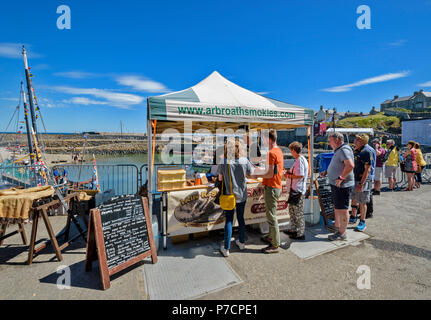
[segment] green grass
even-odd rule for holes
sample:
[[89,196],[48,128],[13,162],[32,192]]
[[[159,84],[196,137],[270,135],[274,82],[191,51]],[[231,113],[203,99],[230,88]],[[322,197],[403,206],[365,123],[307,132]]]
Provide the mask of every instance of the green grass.
[[411,113],[411,110],[410,110],[403,108],[397,107],[393,107],[395,108],[389,108],[386,110],[396,111],[400,112]]
[[[382,112],[375,115],[371,115],[366,117],[355,117],[343,119],[336,122],[336,127],[347,128],[368,128],[379,129],[383,128],[385,131],[391,127],[396,128],[400,128],[400,118],[393,116],[385,116]],[[330,122],[328,125],[331,126]]]

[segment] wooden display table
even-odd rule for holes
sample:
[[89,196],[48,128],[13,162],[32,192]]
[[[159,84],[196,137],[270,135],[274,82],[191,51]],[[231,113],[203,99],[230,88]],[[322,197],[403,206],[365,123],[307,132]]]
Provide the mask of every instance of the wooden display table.
[[[32,209],[33,211],[33,221],[31,237],[28,256],[27,264],[31,265],[35,257],[50,244],[53,246],[58,261],[62,261],[62,251],[78,238],[81,237],[86,241],[86,234],[88,226],[88,221],[82,213],[79,202],[79,193],[73,193],[66,196],[64,200],[69,206],[67,221],[64,234],[62,233],[56,236],[49,220],[48,213],[49,209],[61,204],[61,200],[50,200],[46,203],[38,205]],[[50,240],[47,241],[36,248],[35,247],[39,218],[42,217],[49,235]],[[70,228],[72,221],[79,231],[79,235],[75,236],[73,239],[69,240]],[[81,227],[75,216],[80,216],[83,218],[86,228],[85,232]],[[65,243],[60,246],[59,247],[57,238],[64,236]]]

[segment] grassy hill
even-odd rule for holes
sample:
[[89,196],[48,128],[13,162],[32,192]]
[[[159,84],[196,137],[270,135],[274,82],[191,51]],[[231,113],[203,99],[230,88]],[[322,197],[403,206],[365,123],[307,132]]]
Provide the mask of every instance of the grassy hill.
[[393,116],[386,116],[382,113],[378,113],[378,114],[365,117],[356,117],[346,118],[336,122],[336,127],[345,128],[372,128],[376,130],[382,130],[387,131],[391,128],[395,129],[400,129],[400,118]]

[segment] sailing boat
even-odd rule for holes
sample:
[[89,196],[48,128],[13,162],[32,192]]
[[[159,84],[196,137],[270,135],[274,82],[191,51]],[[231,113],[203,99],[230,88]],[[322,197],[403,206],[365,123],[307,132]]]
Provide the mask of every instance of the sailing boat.
[[[24,90],[24,83],[21,81],[20,102],[14,114],[17,114],[17,133],[22,133],[23,126],[19,126],[19,123],[25,123],[27,139],[27,154],[17,160],[16,154],[12,156],[12,162],[7,164],[8,167],[2,171],[2,175],[1,180],[26,187],[30,187],[48,185],[55,185],[52,173],[46,164],[43,153],[44,146],[38,133],[36,119],[40,118],[45,129],[46,130],[31,78],[33,77],[28,66],[27,54],[24,45],[22,51],[27,88]],[[24,117],[25,121],[19,121],[19,112],[22,100],[24,111]],[[40,115],[35,115],[37,110]],[[23,171],[25,174],[20,175]],[[2,165],[5,168],[5,164]]]

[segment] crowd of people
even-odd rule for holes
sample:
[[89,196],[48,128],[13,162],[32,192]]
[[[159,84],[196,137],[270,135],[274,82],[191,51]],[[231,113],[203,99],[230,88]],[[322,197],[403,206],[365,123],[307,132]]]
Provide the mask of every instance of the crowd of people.
[[[380,195],[383,177],[387,177],[389,185],[387,191],[397,191],[396,173],[399,166],[407,175],[408,181],[407,192],[420,187],[422,182],[421,173],[426,164],[419,143],[408,141],[406,152],[401,152],[393,140],[386,140],[386,148],[382,145],[382,141],[378,139],[372,140],[373,148],[369,143],[369,135],[363,134],[355,136],[353,148],[344,141],[344,136],[340,133],[335,132],[328,135],[328,143],[335,152],[327,169],[319,174],[323,177],[327,177],[330,185],[335,218],[332,227],[336,231],[328,236],[328,241],[347,240],[347,224],[356,224],[354,231],[363,232],[366,228],[366,219],[372,217],[372,195]],[[221,183],[221,194],[234,195],[235,201],[232,210],[224,210],[226,217],[224,233],[224,242],[220,248],[221,253],[227,258],[231,245],[233,220],[236,211],[239,228],[239,237],[234,241],[240,250],[244,250],[246,234],[244,215],[247,193],[246,178],[262,178],[266,215],[270,233],[260,238],[269,245],[262,249],[262,253],[278,253],[280,244],[280,233],[277,217],[277,207],[282,189],[282,179],[284,174],[289,192],[290,229],[284,231],[292,240],[305,241],[304,200],[309,189],[307,185],[309,173],[308,160],[301,154],[303,146],[298,142],[292,142],[288,148],[295,161],[291,169],[285,169],[283,151],[277,146],[277,134],[275,130],[270,130],[267,143],[269,147],[266,169],[255,167],[247,157],[246,146],[239,140],[227,141],[224,148],[224,162],[214,167],[212,171]]]

